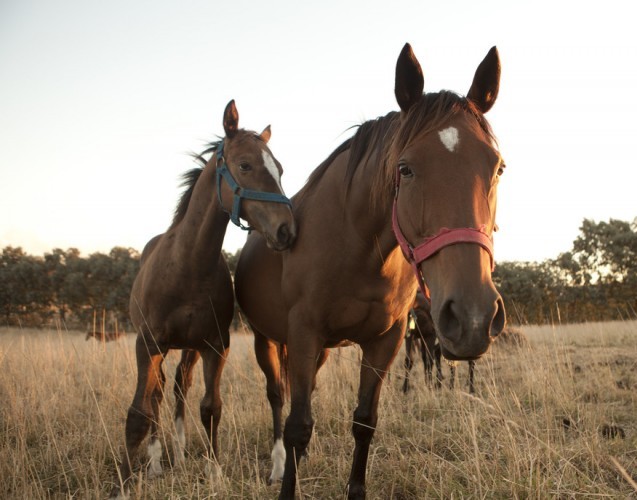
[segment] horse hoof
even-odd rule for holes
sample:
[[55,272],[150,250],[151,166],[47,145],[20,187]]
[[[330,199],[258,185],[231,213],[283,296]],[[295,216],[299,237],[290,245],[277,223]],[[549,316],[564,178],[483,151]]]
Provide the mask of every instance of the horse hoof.
[[119,486],[115,486],[112,490],[110,496],[109,495],[109,500],[129,500],[130,496],[128,489],[128,488],[121,490]]

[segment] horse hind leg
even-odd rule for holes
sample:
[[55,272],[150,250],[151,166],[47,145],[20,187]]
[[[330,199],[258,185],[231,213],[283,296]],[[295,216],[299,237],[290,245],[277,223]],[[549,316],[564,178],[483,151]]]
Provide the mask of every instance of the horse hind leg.
[[207,444],[209,457],[210,460],[217,464],[219,450],[218,445],[218,429],[222,412],[222,402],[220,394],[220,381],[222,372],[229,352],[229,348],[222,349],[218,351],[214,349],[203,351],[201,355],[203,362],[205,393],[200,405],[200,414],[202,423],[206,431],[208,440]]
[[157,379],[156,385],[151,392],[150,398],[151,402],[153,417],[150,422],[150,427],[151,435],[147,450],[148,460],[148,477],[152,478],[160,476],[163,472],[161,463],[162,457],[162,446],[159,434],[159,429],[160,407],[163,399],[165,382],[166,378],[162,366],[164,356],[158,356],[157,365],[155,370]]
[[136,389],[133,401],[128,411],[125,428],[125,453],[122,458],[119,476],[111,493],[111,498],[126,498],[128,487],[132,474],[132,468],[138,456],[141,444],[151,428],[152,437],[148,447],[149,463],[149,471],[150,475],[161,473],[161,444],[158,438],[157,429],[159,418],[159,408],[162,398],[165,378],[162,367],[164,357],[163,353],[150,353],[149,347],[143,337],[139,334],[136,344],[136,352],[138,376]]
[[254,335],[254,345],[256,358],[259,365],[266,378],[266,385],[267,397],[271,408],[273,424],[273,438],[274,444],[271,454],[272,464],[272,470],[268,480],[270,484],[283,478],[286,454],[283,442],[282,411],[286,391],[285,382],[282,378],[281,368],[286,362],[281,360],[285,353],[284,346],[279,347],[273,342],[255,330]]
[[181,465],[185,460],[185,411],[187,394],[192,384],[193,374],[193,370],[200,357],[199,351],[191,350],[183,350],[180,362],[176,371],[174,390],[176,405],[174,417],[175,433],[173,437],[173,447],[174,461],[176,465]]

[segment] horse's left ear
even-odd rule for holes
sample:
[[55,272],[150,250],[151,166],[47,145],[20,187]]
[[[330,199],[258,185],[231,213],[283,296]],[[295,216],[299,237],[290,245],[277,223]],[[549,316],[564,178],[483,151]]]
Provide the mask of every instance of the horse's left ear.
[[466,97],[475,104],[482,113],[488,112],[495,102],[499,91],[499,86],[501,70],[499,55],[496,46],[492,47],[487,55],[477,68],[471,87]]
[[260,135],[261,139],[266,143],[268,143],[271,137],[271,127],[269,124],[262,132]]
[[235,136],[238,130],[238,125],[239,117],[237,109],[234,100],[231,100],[227,105],[224,112],[223,123],[224,129],[226,136],[230,139]]
[[420,65],[409,43],[406,43],[399,56],[396,67],[395,90],[395,96],[398,104],[403,112],[407,112],[411,107],[415,103],[421,98],[424,86],[424,76]]

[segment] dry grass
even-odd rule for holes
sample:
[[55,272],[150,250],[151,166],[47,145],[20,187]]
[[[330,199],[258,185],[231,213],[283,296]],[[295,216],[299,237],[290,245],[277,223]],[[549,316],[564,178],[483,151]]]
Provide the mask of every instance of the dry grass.
[[[464,393],[466,367],[459,368],[459,389],[434,391],[423,386],[422,366],[416,365],[413,374],[413,388],[407,398],[401,393],[402,357],[396,361],[391,378],[383,390],[379,426],[371,449],[368,471],[368,497],[372,499],[449,498],[636,498],[637,452],[636,398],[637,394],[637,321],[612,323],[521,328],[529,343],[524,347],[497,346],[477,366],[477,398]],[[133,337],[107,344],[84,340],[84,333],[74,332],[0,329],[0,498],[105,498],[108,494],[122,443],[125,415],[133,393],[136,374]],[[279,488],[265,484],[270,468],[271,424],[263,378],[253,357],[250,335],[236,334],[222,384],[224,411],[221,427],[222,478],[207,478],[203,430],[197,416],[203,381],[199,372],[189,398],[190,418],[187,435],[189,455],[184,470],[169,468],[171,445],[172,380],[178,356],[173,352],[167,359],[168,384],[162,419],[167,452],[164,477],[149,480],[142,476],[135,484],[132,498],[276,498]],[[316,424],[307,459],[299,470],[301,491],[308,498],[342,498],[349,471],[353,443],[350,418],[355,405],[359,349],[335,350],[320,374],[313,405]]]

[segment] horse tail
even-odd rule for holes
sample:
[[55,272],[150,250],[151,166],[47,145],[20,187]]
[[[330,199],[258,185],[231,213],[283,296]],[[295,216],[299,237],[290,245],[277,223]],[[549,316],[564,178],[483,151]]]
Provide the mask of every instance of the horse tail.
[[279,386],[281,398],[284,404],[287,397],[288,399],[290,394],[289,383],[288,358],[287,348],[286,345],[282,343],[278,345],[279,370]]

